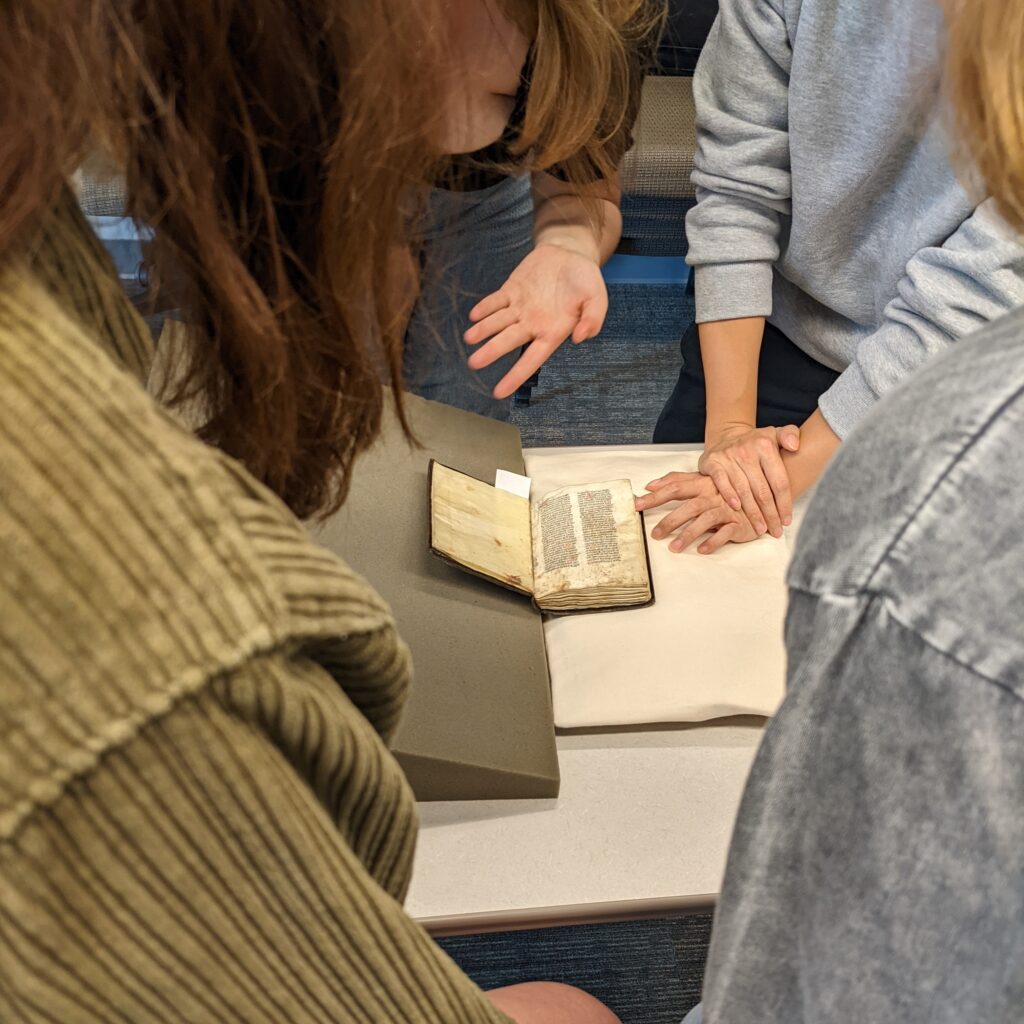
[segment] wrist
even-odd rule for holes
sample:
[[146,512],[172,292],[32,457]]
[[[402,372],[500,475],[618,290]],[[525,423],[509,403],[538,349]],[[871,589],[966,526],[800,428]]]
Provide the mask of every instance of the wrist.
[[597,264],[600,264],[600,249],[597,241],[592,232],[585,228],[569,228],[561,227],[540,232],[535,236],[534,245],[535,250],[547,247],[553,247],[579,255]]
[[833,431],[821,414],[820,410],[816,410],[801,426],[800,447],[797,452],[782,451],[782,456],[790,481],[794,499],[799,497],[814,486],[840,445],[840,439]]
[[720,442],[740,436],[756,429],[753,417],[748,418],[736,417],[738,418],[709,420],[706,422],[705,435],[705,446],[709,447]]

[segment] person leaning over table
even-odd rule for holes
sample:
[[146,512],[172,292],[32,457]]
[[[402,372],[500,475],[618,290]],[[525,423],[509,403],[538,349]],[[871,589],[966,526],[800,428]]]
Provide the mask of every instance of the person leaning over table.
[[682,341],[683,368],[655,429],[656,442],[704,442],[698,474],[672,473],[650,483],[641,510],[681,500],[654,530],[678,552],[709,530],[700,552],[782,531],[791,519],[793,500],[813,486],[841,443],[883,395],[934,355],[1024,302],[1024,246],[1007,228],[994,204],[964,190],[950,162],[949,113],[938,92],[944,35],[938,0],[864,0],[856,5],[827,0],[724,0],[694,77],[698,142],[694,173],[698,202],[687,218],[688,260],[694,266],[697,321]]
[[[649,38],[659,25],[658,0],[455,0],[451,10],[461,46],[471,55],[474,95],[490,89],[491,101],[476,116],[477,132],[454,131],[443,140],[446,151],[454,154],[440,174],[416,229],[419,235],[422,289],[406,334],[404,375],[407,387],[419,395],[501,420],[510,417],[512,395],[568,337],[577,344],[598,334],[609,303],[600,267],[616,249],[622,230],[618,166],[631,144]],[[469,110],[476,101],[470,96],[463,108]],[[551,161],[555,148],[565,157]]]
[[[311,542],[296,516],[328,513],[342,501],[352,462],[378,432],[383,403],[382,356],[400,404],[402,253],[409,190],[427,186],[438,134],[454,127],[436,114],[438,91],[458,89],[484,109],[502,100],[469,91],[443,3],[368,0],[339,7],[334,0],[227,0],[188,7],[151,0],[9,0],[0,9],[0,785],[0,1018],[5,1022],[496,1022],[611,1024],[616,1017],[588,995],[566,986],[537,984],[481,993],[402,910],[416,838],[414,798],[386,744],[399,718],[410,679],[409,657],[383,601],[343,563]],[[97,145],[126,173],[130,213],[155,228],[155,266],[171,267],[193,330],[182,395],[205,416],[198,439],[145,392],[150,339],[63,181]],[[398,23],[408,32],[389,41],[390,74],[378,74],[375,45]],[[590,39],[591,51],[607,57],[619,44],[610,34]]]
[[[1024,450],[1024,310],[1017,310],[942,353],[889,393],[844,444],[819,485],[801,530],[789,579],[787,696],[767,728],[742,797],[714,924],[703,992],[703,1024],[792,1024],[851,1021],[911,1024],[1018,1024],[1024,1017]],[[1015,0],[952,0],[949,9],[949,87],[965,146],[1013,232],[1024,239],[1024,7]]]

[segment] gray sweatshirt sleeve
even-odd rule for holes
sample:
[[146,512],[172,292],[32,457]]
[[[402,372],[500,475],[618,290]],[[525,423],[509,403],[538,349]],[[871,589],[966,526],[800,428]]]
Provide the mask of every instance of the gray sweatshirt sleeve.
[[696,109],[697,147],[693,177],[699,203],[687,216],[688,262],[695,268],[696,320],[702,322],[749,316],[768,316],[772,310],[772,267],[779,255],[780,216],[790,213],[790,177],[788,119],[788,92],[791,52],[780,0],[724,0],[698,65],[693,82]]
[[886,306],[880,327],[860,343],[853,361],[818,403],[824,418],[840,438],[845,437],[883,393],[901,381],[931,355],[1024,304],[1024,247],[1000,216],[993,201],[987,199],[942,246],[922,248],[910,259],[895,298]]

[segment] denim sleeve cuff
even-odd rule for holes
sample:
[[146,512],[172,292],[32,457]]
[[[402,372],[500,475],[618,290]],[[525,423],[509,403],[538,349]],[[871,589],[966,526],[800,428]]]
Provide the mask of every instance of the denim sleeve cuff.
[[759,316],[768,317],[772,311],[773,268],[770,261],[699,265],[695,269],[695,302],[697,323]]
[[871,388],[857,362],[853,362],[843,371],[835,382],[819,399],[818,406],[824,418],[830,427],[840,439],[844,440],[859,422],[871,409],[877,401],[878,397]]

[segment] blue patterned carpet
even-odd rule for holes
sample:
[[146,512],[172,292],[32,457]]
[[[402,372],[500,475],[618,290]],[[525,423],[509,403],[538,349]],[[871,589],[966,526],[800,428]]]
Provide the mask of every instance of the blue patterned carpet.
[[670,921],[639,921],[440,939],[440,944],[473,980],[484,989],[530,980],[552,980],[574,985],[588,991],[616,1012],[624,1024],[677,1024],[698,1001],[711,926],[711,914],[701,914]]
[[649,443],[658,414],[673,389],[680,368],[679,341],[693,317],[692,300],[680,286],[618,284],[609,286],[609,312],[604,329],[598,337],[580,345],[565,343],[543,367],[529,406],[516,406],[512,420],[519,426],[525,446]]

